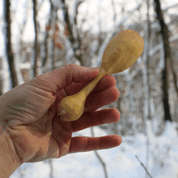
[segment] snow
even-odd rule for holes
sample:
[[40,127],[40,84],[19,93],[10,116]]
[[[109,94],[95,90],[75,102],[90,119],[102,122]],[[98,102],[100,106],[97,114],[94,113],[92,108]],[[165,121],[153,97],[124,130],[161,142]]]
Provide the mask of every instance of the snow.
[[[120,146],[111,149],[103,150],[99,150],[98,152],[106,164],[107,169],[109,178],[141,178],[145,177],[145,171],[135,156],[139,156],[138,157],[145,166],[146,164],[146,137],[142,134],[139,133],[134,136],[123,136],[122,138],[123,140]],[[177,129],[176,131],[177,124],[168,122],[166,123],[164,133],[160,136],[155,136],[151,128],[151,122],[147,120],[148,135],[150,139],[150,146],[149,167],[148,172],[155,178],[176,178],[178,171],[178,152]],[[93,151],[87,152],[73,154],[69,154],[61,158],[57,159],[52,159],[54,178],[71,178],[75,177],[84,178],[104,178],[104,172],[102,167],[99,161],[95,155]],[[24,174],[24,178],[48,178],[50,173],[50,167],[47,160],[42,162],[34,163],[25,163],[12,174],[10,178],[15,178],[19,177],[19,172],[23,170]],[[108,134],[98,127],[94,127],[95,136],[103,136]],[[91,136],[90,129],[85,129],[85,130],[75,133],[74,136],[82,135],[85,136]]]
[[[122,136],[123,141],[119,147],[97,151],[106,164],[109,178],[143,178],[146,174],[144,169],[136,158],[135,156],[138,156],[142,163],[146,166],[146,152],[147,144],[146,146],[147,139],[145,135],[138,133],[133,136]],[[150,144],[149,151],[150,149],[148,172],[155,178],[177,178],[178,174],[178,142],[177,138],[178,134],[178,128],[176,123],[167,122],[163,134],[159,136],[155,136],[153,133],[154,128],[150,127],[153,125],[147,120],[148,136]],[[54,178],[74,178],[72,177],[81,178],[103,178],[104,174],[103,169],[99,161],[93,151],[90,152],[71,154],[65,156],[59,159],[52,159]],[[80,10],[81,16],[79,19],[86,16],[86,12],[88,11],[87,21],[90,27],[85,26],[86,29],[91,27],[91,24],[95,23],[92,29],[95,33],[98,29],[98,17],[96,17],[99,7],[102,11],[100,17],[107,21],[106,29],[104,27],[104,22],[102,26],[102,30],[111,30],[113,26],[113,22],[109,19],[112,19],[113,15],[112,13],[108,13],[107,9],[111,9],[111,3],[107,0],[91,0],[90,3],[86,0],[83,4]],[[10,178],[14,178],[21,177],[20,174],[25,178],[49,178],[50,172],[50,167],[48,161],[42,161],[44,162],[32,163],[25,163],[18,168],[11,176]],[[27,22],[26,31],[23,37],[25,41],[34,41],[34,32],[32,11],[29,11],[29,17]],[[45,27],[44,25],[49,11],[48,6],[48,0],[42,6],[46,13],[39,13],[40,24],[43,31]],[[8,80],[9,76],[7,63],[3,59],[3,73],[6,80],[4,85],[6,86],[5,91],[9,88],[8,84],[9,84]],[[137,1],[125,0],[119,2],[121,3],[130,4],[126,10],[131,10],[139,4],[132,4]],[[106,132],[98,127],[94,127],[95,136],[100,136],[107,135]],[[82,135],[85,136],[91,136],[90,129],[85,129],[85,130],[75,133],[74,136]],[[0,40],[0,56],[3,56],[3,40],[2,29],[1,27]],[[23,14],[19,10],[16,14],[16,18],[18,23],[22,20]],[[156,51],[160,49],[159,45],[152,50],[150,55],[153,55]],[[17,30],[13,32],[15,38],[18,30],[17,24],[14,23],[14,29]],[[29,64],[19,64],[20,67],[30,68]],[[13,0],[13,5],[19,8],[21,7],[17,5],[18,0]],[[177,2],[177,0],[169,1],[169,6]],[[112,34],[108,33],[105,45]],[[104,48],[101,48],[99,58],[101,58]],[[2,7],[0,4],[0,16],[2,16]],[[22,5],[24,0],[19,0]],[[177,39],[176,35],[172,40]],[[167,7],[166,2],[163,7]],[[121,19],[117,19],[118,23]],[[92,19],[97,19],[96,22]]]

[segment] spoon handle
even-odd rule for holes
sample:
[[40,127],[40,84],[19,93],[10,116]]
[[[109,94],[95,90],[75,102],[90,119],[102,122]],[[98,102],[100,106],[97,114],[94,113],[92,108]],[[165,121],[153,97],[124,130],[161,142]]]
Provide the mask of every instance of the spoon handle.
[[101,68],[99,73],[95,79],[82,89],[79,93],[82,93],[85,97],[86,99],[87,97],[96,86],[102,78],[106,75],[105,71]]

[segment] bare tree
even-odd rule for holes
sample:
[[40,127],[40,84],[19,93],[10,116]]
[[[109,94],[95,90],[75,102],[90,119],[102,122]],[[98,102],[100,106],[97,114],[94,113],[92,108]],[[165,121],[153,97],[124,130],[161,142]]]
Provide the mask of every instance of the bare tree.
[[29,3],[31,2],[27,2],[25,5],[25,10],[24,19],[20,25],[19,23],[20,29],[20,34],[19,38],[20,42],[19,41],[20,45],[20,57],[23,58],[22,54],[25,49],[25,53],[26,51],[25,44],[22,38],[23,34],[24,36],[25,29],[27,22],[27,18],[29,14],[29,6],[30,8]]
[[56,22],[57,20],[57,9],[53,3],[52,0],[50,0],[51,12],[51,19],[50,23],[52,24],[50,24],[51,30],[51,36],[50,34],[51,38],[50,37],[51,41],[51,45],[48,47],[51,47],[50,58],[52,66],[51,64],[51,70],[54,70],[55,69],[54,60],[54,53],[55,47],[57,44],[56,45],[56,40],[58,37],[58,32],[59,30]]
[[[52,63],[52,69],[53,71],[55,67],[54,64],[54,45],[55,39],[56,37],[54,33],[56,32],[56,28],[58,28],[56,23],[57,17],[57,9],[54,5],[52,1],[53,0],[50,0],[50,12],[49,16],[50,15],[48,23],[46,28],[45,37],[45,53],[42,63],[42,65],[44,68],[47,63],[49,59]],[[53,42],[52,40],[53,38]]]
[[15,68],[14,55],[12,47],[12,43],[11,38],[12,40],[11,29],[11,0],[4,0],[5,2],[4,12],[5,16],[5,36],[6,44],[5,51],[9,67],[11,80],[12,84],[12,88],[16,87],[18,84],[16,70]]
[[160,0],[154,0],[155,4],[155,10],[157,14],[157,18],[158,18],[161,29],[161,33],[164,45],[164,67],[162,71],[162,82],[163,98],[163,102],[164,110],[165,120],[173,121],[172,120],[170,112],[169,98],[169,94],[168,89],[169,91],[168,84],[168,60],[170,56],[170,48],[168,38],[169,40],[169,34],[167,25],[165,23],[161,7]]
[[42,66],[43,68],[46,64],[48,60],[49,56],[48,44],[49,44],[50,37],[49,33],[50,29],[49,27],[51,27],[52,19],[52,3],[50,3],[51,7],[50,6],[51,12],[50,10],[50,15],[47,27],[46,28],[45,35],[45,39],[44,46],[45,50],[44,53],[45,51],[44,57],[42,62]]
[[71,44],[71,46],[73,49],[74,55],[76,59],[80,62],[81,66],[85,65],[84,64],[82,58],[81,48],[82,42],[79,34],[80,32],[78,28],[77,27],[77,23],[78,9],[82,2],[85,2],[81,0],[78,0],[76,5],[75,8],[74,23],[73,25],[70,21],[70,17],[68,7],[66,3],[66,0],[61,0],[61,1],[63,5],[63,10],[65,25],[67,29],[68,33],[69,31],[68,37]]
[[3,86],[2,73],[2,63],[3,61],[2,60],[4,59],[0,58],[0,97],[3,93],[2,88],[3,88],[2,84]]
[[145,91],[145,104],[144,115],[145,129],[146,139],[147,137],[146,144],[146,165],[148,170],[149,168],[149,161],[150,147],[149,134],[148,136],[147,120],[150,119],[151,119],[150,108],[150,95],[149,78],[149,74],[148,70],[149,66],[149,55],[150,39],[150,19],[149,14],[150,4],[150,0],[147,0],[147,24],[146,31],[145,44],[144,57],[145,69],[143,72],[144,83]]
[[38,34],[37,19],[37,0],[33,0],[33,18],[34,22],[35,36],[34,52],[34,64],[33,73],[34,77],[37,76],[38,72],[37,69],[38,71],[37,61],[38,63]]

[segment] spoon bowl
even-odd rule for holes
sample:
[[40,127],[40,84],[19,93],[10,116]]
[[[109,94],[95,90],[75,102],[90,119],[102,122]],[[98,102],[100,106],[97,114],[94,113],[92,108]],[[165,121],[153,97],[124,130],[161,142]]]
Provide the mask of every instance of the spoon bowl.
[[142,37],[136,32],[132,30],[124,30],[117,34],[111,39],[104,52],[100,69],[105,71],[106,74],[112,74],[116,73],[121,72],[127,69],[135,63],[136,61],[141,55],[143,51],[144,46],[144,42]]

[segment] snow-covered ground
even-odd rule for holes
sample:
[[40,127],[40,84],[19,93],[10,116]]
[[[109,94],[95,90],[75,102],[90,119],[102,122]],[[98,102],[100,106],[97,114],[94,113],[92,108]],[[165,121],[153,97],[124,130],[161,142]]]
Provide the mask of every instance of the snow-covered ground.
[[[141,178],[145,177],[145,170],[135,156],[137,156],[144,165],[146,165],[146,137],[142,134],[138,134],[132,137],[130,136],[122,137],[124,142],[118,147],[106,150],[102,150],[98,151],[98,152],[106,164],[107,169],[108,173],[108,178]],[[178,178],[178,140],[177,135],[176,124],[168,122],[166,124],[164,133],[158,137],[154,136],[152,131],[150,122],[147,122],[148,128],[148,135],[150,144],[150,148],[149,165],[148,170],[152,177],[153,178]],[[102,167],[99,161],[95,155],[93,151],[89,152],[72,154],[67,155],[61,158],[52,160],[53,168],[54,178],[104,178],[104,172]],[[20,177],[20,172],[24,173],[24,178],[49,178],[50,172],[50,167],[47,161],[36,163],[25,163],[12,174],[10,178],[15,178]],[[95,136],[100,136],[107,135],[105,132],[97,127],[94,127]],[[76,133],[74,136],[79,135],[91,136],[89,128],[84,130]]]

